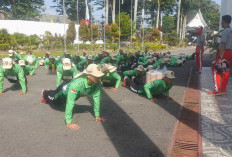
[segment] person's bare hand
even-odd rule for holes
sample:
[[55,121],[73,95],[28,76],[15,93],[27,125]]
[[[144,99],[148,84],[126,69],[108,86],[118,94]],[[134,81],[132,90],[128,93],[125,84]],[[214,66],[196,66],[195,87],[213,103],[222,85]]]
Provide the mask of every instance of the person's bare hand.
[[101,122],[105,122],[107,120],[104,118],[100,117],[96,117],[95,120]]
[[119,90],[117,89],[119,88],[113,88],[110,90],[115,91]]
[[21,92],[20,95],[26,95],[26,92]]
[[0,93],[0,96],[3,96],[4,94],[5,93]]
[[78,125],[73,123],[70,123],[66,125],[69,129],[74,130],[78,130],[79,128],[79,126]]
[[150,101],[156,103],[157,103],[157,99],[155,98],[151,98]]

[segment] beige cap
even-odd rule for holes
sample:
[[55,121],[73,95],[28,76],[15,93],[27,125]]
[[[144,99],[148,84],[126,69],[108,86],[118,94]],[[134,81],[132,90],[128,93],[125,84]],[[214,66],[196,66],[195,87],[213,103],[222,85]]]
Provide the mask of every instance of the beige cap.
[[71,70],[72,66],[72,63],[70,59],[68,58],[64,58],[62,61],[63,69],[66,70]]
[[44,64],[44,60],[40,60],[39,64],[41,65],[39,66],[43,66]]
[[104,73],[108,71],[109,69],[108,70],[109,65],[107,64],[101,64],[100,67],[102,73]]
[[174,73],[175,72],[167,70],[166,72],[165,70],[165,76],[170,79],[174,79],[175,78]]
[[148,63],[152,63],[154,61],[152,59],[148,59],[147,61]]
[[13,50],[9,50],[9,52],[8,50],[9,56],[13,56],[15,52]]
[[111,73],[116,71],[117,69],[117,67],[115,66],[109,65],[108,68],[109,72]]
[[4,58],[2,63],[3,65],[3,69],[11,69],[13,66],[13,60],[10,58]]
[[20,66],[25,66],[26,65],[24,60],[19,60],[18,63]]
[[90,54],[88,57],[88,60],[92,60],[93,58],[92,54],[91,56]]
[[143,69],[145,68],[141,65],[139,65],[136,69],[136,70],[141,71],[145,70]]
[[85,74],[90,74],[91,75],[99,78],[105,75],[101,70],[100,66],[99,66],[95,64],[89,64],[91,65],[87,65],[89,66],[85,69],[84,70],[82,73],[77,74],[74,78],[77,78]]
[[146,70],[149,71],[153,69],[154,69],[153,66],[154,65],[149,65]]
[[153,57],[153,61],[155,61],[156,63],[157,59],[156,57],[155,57]]
[[32,56],[28,56],[27,59],[27,61],[29,65],[32,65],[34,61]]
[[163,58],[162,63],[168,63],[170,60],[170,58]]

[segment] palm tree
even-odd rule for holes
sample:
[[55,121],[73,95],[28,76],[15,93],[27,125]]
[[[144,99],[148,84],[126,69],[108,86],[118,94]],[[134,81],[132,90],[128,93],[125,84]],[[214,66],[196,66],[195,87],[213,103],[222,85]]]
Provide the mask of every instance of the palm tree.
[[108,25],[108,21],[109,11],[109,0],[105,0],[106,4],[105,2],[105,20],[106,20],[105,24]]
[[176,29],[178,35],[179,33],[180,20],[180,16],[181,4],[181,0],[179,0],[178,3],[178,8],[177,21],[177,31]]
[[116,8],[115,10],[116,6],[116,0],[113,0],[112,13],[112,23],[115,23],[115,12]]
[[138,0],[135,0],[134,9],[134,22],[135,24],[134,29],[136,29],[136,24],[137,14],[138,4]]
[[159,23],[160,9],[161,0],[157,0],[158,4],[157,2],[158,5],[157,12],[156,24],[156,28],[158,28]]

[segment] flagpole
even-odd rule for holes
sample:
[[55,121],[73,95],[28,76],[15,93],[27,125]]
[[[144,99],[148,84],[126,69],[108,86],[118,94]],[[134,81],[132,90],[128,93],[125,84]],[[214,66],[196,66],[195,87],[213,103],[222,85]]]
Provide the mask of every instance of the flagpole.
[[132,6],[133,0],[131,0],[131,34],[130,45],[130,49],[132,49],[132,23],[133,25],[132,16],[132,8],[133,10]]
[[106,43],[105,36],[105,31],[106,19],[106,8],[105,3],[106,5],[105,0],[104,1],[105,14],[104,27],[104,52],[105,50],[105,41]]
[[142,26],[143,30],[142,37],[142,51],[143,53],[144,43],[144,6],[145,0],[143,0],[143,7],[142,20]]
[[119,41],[118,39],[119,45],[119,50],[120,48],[120,35],[121,31],[120,26],[120,6],[121,0],[119,0]]
[[78,8],[78,1],[80,0],[77,0],[77,25],[79,25],[78,30],[78,44],[77,42],[78,54],[79,52],[79,34],[80,26],[79,21]]
[[92,18],[93,14],[92,13],[92,0],[91,1],[91,7],[90,5],[91,9],[91,49],[93,52],[93,35],[92,22],[93,24]]
[[163,28],[162,27],[163,19],[162,10],[160,14],[161,18],[160,29],[160,44],[162,44],[163,33],[162,30]]
[[66,52],[66,34],[65,21],[65,13],[66,15],[65,7],[65,0],[63,0],[63,13],[64,27],[64,52]]

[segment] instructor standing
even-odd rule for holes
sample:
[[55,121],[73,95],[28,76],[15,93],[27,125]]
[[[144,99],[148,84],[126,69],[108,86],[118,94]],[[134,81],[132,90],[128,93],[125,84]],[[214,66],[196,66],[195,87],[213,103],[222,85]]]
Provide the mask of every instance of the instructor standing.
[[232,29],[230,26],[231,20],[231,16],[229,15],[224,15],[226,16],[222,16],[222,20],[221,24],[224,29],[222,32],[221,36],[220,49],[219,53],[217,54],[217,58],[213,67],[213,72],[212,70],[213,75],[213,79],[215,87],[215,90],[211,92],[207,93],[210,95],[222,95],[226,94],[226,86],[227,86],[230,74],[230,69],[229,67],[231,63],[232,55]]
[[197,69],[195,73],[196,74],[201,74],[202,66],[202,59],[204,51],[204,48],[205,36],[203,32],[203,27],[201,26],[197,28],[198,36],[197,34],[196,49],[195,55],[196,54]]

